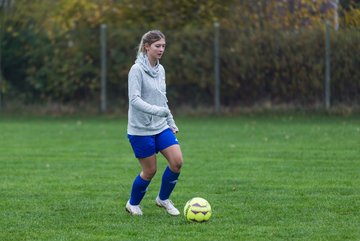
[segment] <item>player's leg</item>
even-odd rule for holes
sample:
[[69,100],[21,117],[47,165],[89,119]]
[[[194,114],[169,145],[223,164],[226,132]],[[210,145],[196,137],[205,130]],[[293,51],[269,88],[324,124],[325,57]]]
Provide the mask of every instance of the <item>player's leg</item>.
[[129,139],[135,154],[138,159],[142,169],[141,173],[136,177],[133,183],[131,191],[130,198],[126,205],[126,209],[130,214],[135,215],[142,215],[141,209],[139,205],[146,193],[148,185],[150,184],[151,180],[155,174],[157,169],[157,165],[155,151],[155,144],[154,137],[148,136],[130,136],[129,134]]
[[161,207],[165,208],[169,214],[174,215],[179,215],[180,213],[173,205],[169,199],[169,198],[177,183],[181,168],[183,163],[183,159],[181,150],[177,140],[175,136],[170,129],[169,129],[159,134],[156,138],[156,145],[162,154],[168,161],[168,165],[165,170],[162,177],[162,181],[159,194],[156,200],[156,204]]
[[139,205],[145,195],[147,191],[147,189],[152,179],[156,172],[156,165],[157,167],[156,161],[156,157],[157,156],[153,155],[152,156],[145,158],[139,158],[139,162],[142,168],[142,170],[140,174],[136,177],[133,183],[131,191],[130,198],[127,204],[126,205],[126,209],[130,214],[135,215],[142,215],[142,213],[141,209]]
[[181,149],[179,144],[175,144],[171,146],[170,146],[163,150],[161,152],[168,162],[170,170],[175,173],[180,173],[182,165],[183,165],[183,158]]
[[183,159],[181,150],[179,145],[175,144],[161,151],[161,152],[167,160],[168,161],[168,165],[163,173],[161,186],[159,194],[159,198],[162,200],[165,200],[169,198],[171,194],[177,183],[183,163]]
[[130,200],[130,204],[133,205],[139,205],[141,201],[145,195],[147,190],[147,188],[156,172],[156,157],[157,156],[153,155],[152,156],[145,158],[140,158],[139,160],[140,166],[141,164],[142,169],[141,173],[136,177],[133,183],[131,193]]

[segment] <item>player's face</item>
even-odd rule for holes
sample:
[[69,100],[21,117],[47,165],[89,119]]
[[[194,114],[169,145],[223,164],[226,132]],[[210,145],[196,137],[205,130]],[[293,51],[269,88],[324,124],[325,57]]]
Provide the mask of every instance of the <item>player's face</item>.
[[150,45],[146,45],[145,47],[147,51],[147,54],[149,59],[152,64],[155,64],[157,60],[159,60],[162,56],[165,50],[165,46],[166,44],[164,39],[161,39],[155,42]]

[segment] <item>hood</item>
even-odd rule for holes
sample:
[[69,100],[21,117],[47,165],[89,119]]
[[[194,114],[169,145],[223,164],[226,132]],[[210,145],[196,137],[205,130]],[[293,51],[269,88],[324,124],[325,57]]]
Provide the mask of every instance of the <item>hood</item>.
[[157,78],[159,74],[159,60],[157,60],[157,62],[155,66],[153,67],[150,65],[149,60],[147,55],[143,53],[140,53],[137,57],[137,58],[135,62],[136,63],[140,64],[144,71],[152,77]]

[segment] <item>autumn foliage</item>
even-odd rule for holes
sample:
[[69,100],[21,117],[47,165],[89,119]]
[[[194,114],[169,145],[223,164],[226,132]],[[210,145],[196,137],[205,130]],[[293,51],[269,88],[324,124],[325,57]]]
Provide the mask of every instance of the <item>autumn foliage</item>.
[[224,105],[253,104],[260,101],[269,101],[279,103],[295,103],[306,105],[320,102],[323,94],[324,64],[324,26],[327,21],[332,27],[332,71],[333,83],[332,88],[334,100],[340,103],[352,103],[360,101],[357,94],[360,90],[360,74],[358,68],[360,61],[359,48],[360,8],[355,1],[346,1],[347,5],[333,5],[337,1],[323,0],[268,0],[246,1],[226,0],[218,1],[174,0],[143,1],[137,0],[61,0],[57,1],[41,0],[28,1],[18,0],[15,3],[1,6],[2,27],[1,56],[2,80],[0,84],[0,90],[6,98],[28,102],[57,101],[61,102],[98,101],[100,84],[100,51],[99,30],[101,24],[107,24],[108,84],[109,99],[115,102],[125,104],[127,100],[127,71],[135,59],[136,47],[143,32],[154,28],[163,30],[167,37],[167,51],[162,61],[167,70],[168,92],[174,103],[193,105],[211,105],[213,96],[213,60],[214,22],[220,22],[221,79],[222,101]]

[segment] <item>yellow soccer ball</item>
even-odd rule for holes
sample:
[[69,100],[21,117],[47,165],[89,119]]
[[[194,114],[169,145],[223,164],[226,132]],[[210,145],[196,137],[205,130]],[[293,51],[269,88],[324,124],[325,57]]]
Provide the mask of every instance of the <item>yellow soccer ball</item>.
[[211,216],[212,212],[211,206],[209,202],[208,201],[204,199],[199,197],[196,197],[191,199],[185,204],[184,211],[184,215],[186,219],[186,220],[196,222],[204,222],[209,220]]

